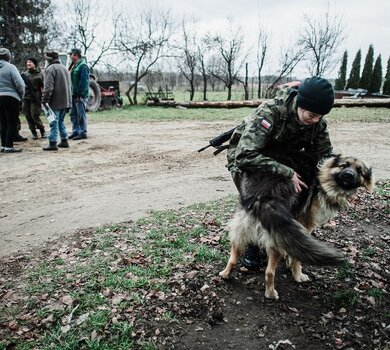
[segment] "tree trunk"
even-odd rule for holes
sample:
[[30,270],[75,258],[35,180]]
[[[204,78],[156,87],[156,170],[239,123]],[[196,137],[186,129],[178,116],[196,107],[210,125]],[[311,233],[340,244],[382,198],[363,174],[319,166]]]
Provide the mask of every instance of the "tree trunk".
[[138,85],[137,80],[134,85],[134,89],[133,96],[134,105],[138,105],[137,96]]
[[133,105],[134,104],[132,99],[130,95],[130,94],[132,87],[129,87],[129,88],[125,93],[128,99],[130,105]]
[[245,66],[245,70],[246,74],[245,72],[244,89],[244,100],[248,100],[249,99],[248,82],[248,64],[247,62]]
[[207,77],[205,74],[203,77],[203,101],[207,101]]
[[258,86],[257,97],[260,98],[262,97],[262,92],[261,77],[261,70],[259,67],[258,72]]
[[193,81],[191,81],[190,84],[190,101],[193,101],[195,92],[195,89]]
[[227,99],[229,101],[231,100],[232,92],[232,85],[228,85],[230,86],[226,86],[228,90],[228,94]]
[[[156,102],[152,101],[148,101],[147,106],[157,106],[172,107],[181,106],[187,108],[228,108],[257,107],[263,102],[268,99],[256,99],[258,100],[238,101],[204,101],[187,102],[167,101],[162,101]],[[363,98],[361,99],[336,99],[334,103],[334,108],[341,107],[363,107],[361,106],[377,108],[379,107],[386,108],[390,108],[390,98],[365,99]]]

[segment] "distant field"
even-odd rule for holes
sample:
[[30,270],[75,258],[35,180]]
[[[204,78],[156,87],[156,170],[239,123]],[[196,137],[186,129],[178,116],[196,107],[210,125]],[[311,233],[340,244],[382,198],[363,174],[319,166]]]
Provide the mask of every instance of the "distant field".
[[[181,120],[202,120],[207,121],[230,120],[235,120],[239,121],[252,112],[255,108],[221,109],[208,108],[202,109],[185,109],[158,107],[136,106],[131,106],[127,105],[122,108],[116,108],[106,111],[100,111],[96,113],[88,113],[88,117],[90,121],[98,122],[111,121],[123,122],[130,121],[158,121]],[[330,121],[350,122],[390,122],[390,109],[386,108],[369,108],[355,107],[353,108],[334,108],[326,118]]]
[[[209,91],[211,92],[207,92],[207,99],[210,101],[225,101],[227,98],[227,91]],[[173,91],[174,97],[175,95],[175,100],[180,101],[189,101],[190,99],[190,95],[188,91]],[[232,100],[243,100],[244,98],[244,94],[242,89],[238,90],[233,90],[232,93]],[[200,91],[196,91],[194,97],[194,101],[203,101],[203,93]],[[257,93],[256,91],[253,97],[253,98],[257,98]]]

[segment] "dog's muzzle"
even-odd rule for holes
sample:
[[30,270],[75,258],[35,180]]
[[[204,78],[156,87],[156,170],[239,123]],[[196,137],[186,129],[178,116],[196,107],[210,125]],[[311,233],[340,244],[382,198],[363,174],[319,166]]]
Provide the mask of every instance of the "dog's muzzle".
[[338,185],[346,189],[354,189],[358,187],[359,187],[358,181],[358,177],[356,171],[355,171],[351,168],[347,168],[343,170],[340,173],[336,174],[335,179]]

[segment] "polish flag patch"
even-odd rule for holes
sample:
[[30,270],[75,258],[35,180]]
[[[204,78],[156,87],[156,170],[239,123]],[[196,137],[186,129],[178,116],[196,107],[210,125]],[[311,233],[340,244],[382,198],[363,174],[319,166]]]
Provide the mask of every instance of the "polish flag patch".
[[271,123],[266,119],[262,119],[260,123],[262,127],[263,127],[268,130],[271,126]]

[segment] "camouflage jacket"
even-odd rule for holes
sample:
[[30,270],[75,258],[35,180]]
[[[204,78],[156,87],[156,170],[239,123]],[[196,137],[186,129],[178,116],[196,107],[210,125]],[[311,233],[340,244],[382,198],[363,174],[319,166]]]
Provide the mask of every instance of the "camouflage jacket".
[[240,125],[235,130],[229,142],[227,157],[228,162],[227,167],[231,172],[241,173],[241,171],[259,169],[292,178],[294,170],[268,157],[261,153],[268,150],[280,152],[293,151],[300,151],[313,152],[320,158],[325,156],[331,153],[332,149],[326,122],[323,118],[316,124],[307,126],[300,124],[298,120],[296,101],[297,90],[292,88],[285,88],[272,100],[266,101],[259,106],[252,115],[246,117]]
[[[35,93],[36,93],[39,98],[41,98],[42,91],[44,83],[44,79],[43,74],[39,71],[35,69],[33,70],[26,70],[24,74],[29,80],[30,81]],[[24,99],[28,100],[32,100],[34,101],[31,91],[27,88],[26,89]]]

